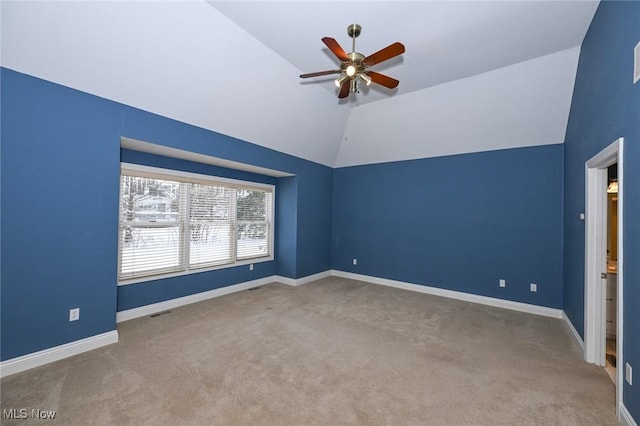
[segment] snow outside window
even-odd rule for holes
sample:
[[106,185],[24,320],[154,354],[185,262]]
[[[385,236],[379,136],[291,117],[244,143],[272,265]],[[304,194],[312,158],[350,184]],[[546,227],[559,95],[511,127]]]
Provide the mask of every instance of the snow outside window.
[[273,259],[273,186],[197,175],[147,167],[123,164],[120,187],[119,247],[118,278],[121,284],[141,278],[194,272],[256,261]]

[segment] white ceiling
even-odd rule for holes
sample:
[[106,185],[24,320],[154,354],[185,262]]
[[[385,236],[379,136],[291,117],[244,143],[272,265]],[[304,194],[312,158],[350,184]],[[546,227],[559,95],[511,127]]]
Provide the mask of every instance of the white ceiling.
[[[246,2],[165,1],[47,2],[2,1],[2,66],[333,167],[563,142],[580,46],[599,1],[469,1],[355,2],[268,1]],[[363,27],[355,49],[366,55],[399,40],[406,46],[406,53],[372,68],[400,80],[399,88],[392,90],[373,85],[340,102],[331,78],[300,80],[298,74],[337,68],[337,61],[320,40],[324,36],[334,37],[348,52],[352,49],[345,28],[355,22]]]

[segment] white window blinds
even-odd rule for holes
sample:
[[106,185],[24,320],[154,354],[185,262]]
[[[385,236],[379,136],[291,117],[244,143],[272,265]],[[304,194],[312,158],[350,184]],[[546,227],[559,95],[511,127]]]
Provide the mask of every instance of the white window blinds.
[[185,185],[177,181],[163,180],[144,177],[123,175],[121,179],[120,216],[120,278],[124,279],[183,270],[184,264],[184,242],[181,237],[185,224],[185,209],[182,201]]
[[189,266],[193,268],[203,267],[233,262],[233,229],[234,225],[233,216],[233,200],[235,196],[235,189],[216,186],[197,184],[190,184],[190,243]]
[[237,193],[237,254],[238,258],[247,258],[259,256],[267,254],[270,243],[269,236],[270,233],[267,212],[271,210],[271,194],[264,191],[245,189],[239,189]]
[[218,181],[211,177],[191,174],[169,171],[141,166],[133,166],[132,170],[123,168],[121,176],[119,243],[119,281],[136,280],[141,278],[186,272],[224,266],[233,266],[236,262],[263,258],[267,260],[273,259],[273,186],[226,180]]

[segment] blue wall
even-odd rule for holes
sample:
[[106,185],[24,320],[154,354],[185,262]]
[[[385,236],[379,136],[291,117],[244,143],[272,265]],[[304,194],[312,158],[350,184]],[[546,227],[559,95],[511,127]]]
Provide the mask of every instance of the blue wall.
[[[192,126],[2,68],[1,73],[2,142],[1,177],[2,230],[1,253],[1,359],[6,360],[115,329],[115,309],[127,309],[279,273],[293,279],[331,269],[331,230],[325,225],[331,216],[332,169],[321,165],[210,131]],[[253,272],[241,267],[201,273],[117,288],[117,228],[121,136],[291,173],[296,177],[276,179],[276,261],[256,264]],[[123,155],[127,160],[208,173],[227,172],[212,167],[163,158],[155,158],[125,151]],[[81,320],[73,323],[68,322],[68,310],[80,306]]]
[[[332,268],[331,258],[325,260],[320,253],[331,253],[332,247],[331,238],[332,234],[333,184],[333,169],[326,169],[314,174],[297,175],[298,187],[313,188],[312,191],[298,190],[298,205],[297,268],[296,275],[302,277],[326,271]],[[325,269],[318,269],[319,260],[319,256]],[[322,242],[322,244],[310,244],[311,241]],[[329,186],[324,184],[330,182]]]
[[278,178],[276,202],[276,223],[275,225],[279,235],[279,240],[276,249],[275,255],[278,260],[277,265],[277,274],[281,276],[292,277],[297,276],[296,271],[296,262],[297,256],[296,252],[297,240],[297,214],[296,214],[298,202],[297,191],[297,176]]
[[634,387],[624,383],[624,403],[635,419],[640,419],[640,356],[640,262],[640,161],[640,83],[632,85],[633,65],[633,49],[640,39],[640,2],[602,1],[599,6],[582,45],[565,143],[564,290],[565,311],[579,332],[583,335],[584,319],[584,222],[579,220],[578,214],[585,211],[584,163],[619,137],[624,137],[624,258],[624,323],[623,358],[634,367]]
[[[557,308],[562,308],[562,177],[563,149],[561,144],[537,147],[514,149],[335,169],[334,175],[334,234],[333,259],[334,269]],[[529,283],[538,283],[538,293],[529,292]],[[507,279],[507,287],[499,288],[497,281],[502,278]],[[356,267],[352,263],[353,258],[359,259]]]
[[[112,103],[39,80],[2,70],[1,105],[2,110],[1,183],[2,210],[1,271],[1,356],[4,360],[115,329],[117,249],[117,231],[119,187],[119,137],[120,115]],[[81,321],[68,322],[70,308],[81,307]]]

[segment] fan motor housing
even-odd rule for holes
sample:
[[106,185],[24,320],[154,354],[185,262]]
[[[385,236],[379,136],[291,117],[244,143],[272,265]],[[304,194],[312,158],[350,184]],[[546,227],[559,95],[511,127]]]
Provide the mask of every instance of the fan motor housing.
[[364,55],[358,52],[350,52],[352,53],[348,53],[348,55],[350,58],[352,62],[359,64],[365,57]]
[[342,62],[340,67],[341,71],[345,72],[345,71],[350,65],[354,66],[356,70],[356,74],[364,71],[365,67],[362,63],[362,61],[365,57],[363,54],[356,52],[347,53],[351,61],[346,61]]

